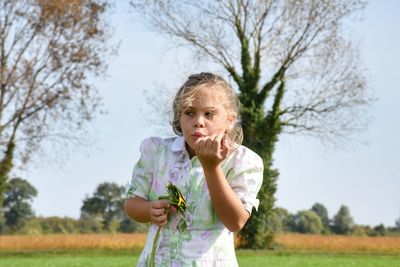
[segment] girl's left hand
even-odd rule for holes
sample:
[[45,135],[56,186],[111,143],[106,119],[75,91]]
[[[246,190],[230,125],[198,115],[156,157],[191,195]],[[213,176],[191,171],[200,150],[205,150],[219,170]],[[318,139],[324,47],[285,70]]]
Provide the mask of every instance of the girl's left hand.
[[218,134],[220,135],[209,136],[200,138],[195,142],[194,147],[196,155],[204,168],[212,168],[218,166],[227,156],[230,150],[224,134]]

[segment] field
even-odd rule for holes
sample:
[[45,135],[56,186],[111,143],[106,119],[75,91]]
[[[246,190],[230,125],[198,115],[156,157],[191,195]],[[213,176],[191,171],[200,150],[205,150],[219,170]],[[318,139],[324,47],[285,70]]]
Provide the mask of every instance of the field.
[[[109,234],[97,235],[54,235],[32,236],[0,236],[0,267],[21,267],[25,266],[34,267],[65,267],[69,266],[84,267],[95,267],[109,266],[122,267],[135,266],[141,249],[144,243],[145,235],[141,234]],[[273,251],[254,251],[238,250],[237,255],[240,266],[307,267],[311,266],[326,267],[356,267],[400,267],[400,237],[356,237],[285,234],[277,237],[278,247]]]

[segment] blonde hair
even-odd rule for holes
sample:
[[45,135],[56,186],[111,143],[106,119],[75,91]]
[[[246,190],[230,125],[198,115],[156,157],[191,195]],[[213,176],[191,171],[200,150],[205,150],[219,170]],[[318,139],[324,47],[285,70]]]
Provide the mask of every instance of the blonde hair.
[[236,149],[240,145],[242,144],[243,138],[243,132],[240,121],[240,102],[237,95],[226,81],[221,77],[212,73],[202,72],[202,73],[190,75],[187,80],[180,88],[176,94],[173,103],[173,119],[171,123],[173,130],[177,135],[181,136],[183,135],[180,123],[180,118],[182,113],[193,100],[199,89],[207,88],[220,91],[225,97],[224,106],[236,119],[233,127],[227,135],[227,140],[232,150]]

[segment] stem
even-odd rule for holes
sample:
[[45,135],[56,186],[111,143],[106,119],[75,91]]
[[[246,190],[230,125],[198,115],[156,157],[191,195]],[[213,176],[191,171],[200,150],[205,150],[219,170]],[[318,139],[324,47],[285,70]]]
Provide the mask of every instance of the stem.
[[155,267],[155,255],[156,249],[158,242],[160,234],[161,228],[163,227],[158,227],[158,229],[156,235],[154,239],[151,255],[151,267]]

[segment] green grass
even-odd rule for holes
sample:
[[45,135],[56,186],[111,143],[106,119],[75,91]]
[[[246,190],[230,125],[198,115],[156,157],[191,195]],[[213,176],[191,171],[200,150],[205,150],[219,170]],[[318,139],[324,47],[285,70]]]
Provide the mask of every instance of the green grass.
[[[400,267],[400,255],[351,254],[317,253],[307,253],[285,252],[284,253],[264,251],[255,252],[251,251],[238,251],[237,255],[240,267],[315,267]],[[139,253],[130,251],[120,250],[111,251],[109,250],[86,250],[82,251],[55,251],[51,252],[47,251],[29,252],[0,252],[0,267],[131,267],[136,266]]]
[[270,266],[277,267],[400,267],[400,256],[382,255],[364,255],[356,254],[358,255],[342,254],[298,254],[294,253],[262,255],[244,256],[239,253],[238,256],[239,266],[260,266],[266,267]]

